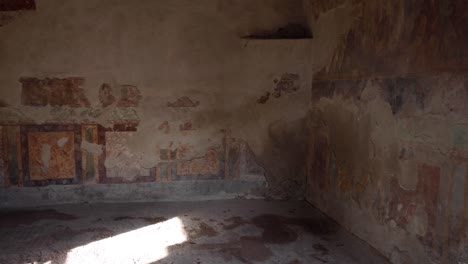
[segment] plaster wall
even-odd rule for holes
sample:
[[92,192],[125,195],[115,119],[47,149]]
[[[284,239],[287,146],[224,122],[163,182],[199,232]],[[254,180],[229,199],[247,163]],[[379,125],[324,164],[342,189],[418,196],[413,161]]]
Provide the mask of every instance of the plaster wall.
[[256,188],[255,195],[288,198],[300,198],[304,196],[305,166],[295,158],[307,152],[302,143],[306,131],[304,120],[309,102],[311,81],[309,60],[311,48],[311,39],[247,39],[242,37],[268,34],[292,24],[308,29],[307,10],[303,1],[244,1],[240,0],[176,1],[74,1],[38,0],[32,5],[4,6],[1,11],[0,36],[0,121],[3,147],[0,177],[6,192],[15,188],[38,187],[49,185],[115,184],[156,182],[160,184],[185,181],[237,181],[266,182],[269,188]]
[[[337,45],[333,45],[333,54],[318,62],[312,58],[313,64],[312,103],[308,119],[309,129],[307,200],[335,219],[346,228],[370,244],[395,263],[465,263],[468,259],[468,197],[467,146],[465,139],[467,134],[468,58],[466,49],[468,26],[468,7],[465,1],[311,1],[311,24],[317,40],[330,27],[343,32]],[[322,17],[330,17],[340,10],[346,10],[349,20],[332,20],[333,26],[317,23]]]

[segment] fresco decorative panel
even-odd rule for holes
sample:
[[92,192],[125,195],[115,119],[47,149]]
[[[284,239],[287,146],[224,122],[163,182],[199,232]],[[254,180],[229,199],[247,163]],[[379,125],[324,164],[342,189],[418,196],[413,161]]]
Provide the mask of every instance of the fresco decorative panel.
[[20,132],[20,128],[16,126],[6,126],[4,128],[4,132],[3,139],[4,137],[5,158],[7,162],[7,185],[13,185],[22,186],[23,184],[22,162],[21,155]]
[[99,174],[98,164],[99,162],[99,155],[90,151],[85,148],[83,148],[83,144],[86,143],[98,144],[98,132],[97,125],[83,125],[81,129],[82,141],[82,149],[81,147],[82,155],[82,162],[83,182],[98,182]]
[[240,146],[239,142],[235,139],[230,137],[230,133],[227,131],[225,137],[220,139],[223,144],[215,145],[205,150],[204,156],[197,156],[193,157],[193,146],[181,144],[175,149],[159,149],[161,162],[156,167],[151,170],[152,175],[156,176],[156,181],[161,182],[193,180],[234,180],[239,178]]
[[144,159],[143,154],[139,153],[134,153],[128,149],[128,141],[134,136],[135,132],[105,132],[106,150],[105,148],[106,158],[106,174],[107,178],[119,178],[125,181],[134,181],[139,177],[150,177],[150,169],[142,166],[141,161]]
[[141,98],[141,94],[139,90],[136,86],[128,85],[122,85],[121,88],[121,97],[117,104],[118,107],[137,107]]
[[19,80],[22,84],[21,100],[23,105],[38,106],[44,106],[48,104],[52,106],[88,107],[90,106],[90,102],[86,97],[85,93],[82,87],[85,82],[84,78],[78,77],[72,77],[63,79],[53,78],[40,79],[31,77],[23,77]]
[[0,126],[0,187],[2,187],[6,186],[6,166],[7,162],[5,156],[6,158],[6,149],[4,145],[5,145],[4,134],[5,136],[4,129],[4,128]]
[[159,165],[155,168],[156,172],[156,181],[161,182],[168,182],[172,181],[173,174],[175,177],[176,175],[176,166],[174,162],[162,162],[158,164]]
[[179,162],[177,165],[177,174],[180,175],[206,174],[217,174],[219,171],[219,165],[218,154],[215,149],[209,149],[206,154],[205,157],[193,159],[188,161]]
[[116,100],[113,94],[113,90],[110,84],[106,83],[103,83],[99,91],[99,100],[102,106],[105,107],[112,105],[115,101]]
[[74,132],[28,132],[29,166],[30,180],[64,179],[70,179],[75,177],[75,165]]
[[239,165],[240,159],[240,146],[241,144],[234,139],[232,138],[227,138],[229,139],[225,139],[225,141],[229,140],[230,141],[225,148],[225,161],[224,159],[225,165],[225,179],[228,180],[232,180],[237,179],[241,176],[239,175],[240,171]]
[[223,178],[223,158],[222,151],[217,148],[212,148],[208,149],[203,157],[192,158],[187,160],[185,156],[190,149],[184,146],[180,146],[176,151],[177,159],[169,162],[163,162],[158,165],[156,169],[156,175],[157,181],[165,182],[168,181],[195,180],[218,180]]

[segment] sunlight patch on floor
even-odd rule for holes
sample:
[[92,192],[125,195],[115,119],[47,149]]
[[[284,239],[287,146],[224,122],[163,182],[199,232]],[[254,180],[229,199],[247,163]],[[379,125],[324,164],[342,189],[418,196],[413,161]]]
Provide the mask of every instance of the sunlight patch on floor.
[[74,248],[68,252],[65,264],[100,263],[151,263],[166,257],[168,254],[167,247],[187,241],[187,236],[182,221],[177,217],[166,221],[134,230]]

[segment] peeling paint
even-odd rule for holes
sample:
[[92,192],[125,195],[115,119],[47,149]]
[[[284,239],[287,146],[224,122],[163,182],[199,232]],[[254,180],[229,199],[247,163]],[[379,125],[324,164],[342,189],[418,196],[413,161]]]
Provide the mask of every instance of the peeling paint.
[[[316,103],[310,117],[312,130],[311,159],[311,168],[322,168],[309,171],[310,181],[308,199],[328,213],[348,225],[357,234],[387,254],[393,254],[394,260],[401,258],[411,262],[445,259],[454,260],[461,241],[458,237],[462,227],[459,215],[463,209],[464,180],[467,171],[456,174],[454,186],[444,190],[450,182],[446,177],[452,173],[452,162],[465,162],[468,153],[463,140],[463,128],[460,124],[467,120],[461,103],[468,95],[464,90],[455,93],[461,98],[456,101],[452,100],[452,93],[441,93],[439,87],[449,87],[452,91],[458,89],[466,76],[443,75],[435,77],[418,77],[405,82],[399,77],[390,80],[384,79],[345,80],[317,82],[318,89],[333,87],[333,93],[316,91],[313,99]],[[399,244],[399,252],[390,252],[387,243],[377,240],[376,233],[398,240],[414,241],[407,244]],[[338,171],[338,182],[334,183],[327,166],[330,154],[335,154]],[[344,222],[354,214],[342,207],[354,206],[365,219]],[[361,227],[361,223],[369,221],[369,216],[380,220],[371,227]],[[398,104],[388,98],[389,90],[400,97]],[[439,226],[449,226],[448,236]],[[344,93],[346,86],[348,92],[355,91],[355,95],[349,96]],[[322,138],[328,138],[328,144],[318,144]],[[451,197],[447,205],[443,202],[447,195]],[[333,184],[326,189],[324,182]],[[414,250],[416,244],[422,249]],[[424,86],[423,90],[413,88]],[[391,232],[387,231],[389,227],[393,228]]]
[[49,104],[52,106],[86,107],[91,105],[85,95],[82,87],[84,83],[84,78],[79,78],[75,77],[62,79],[56,78],[48,78],[42,79],[27,77],[23,77],[19,80],[22,84],[21,100],[23,105],[36,106],[45,106]]
[[120,98],[116,105],[119,107],[137,107],[142,97],[140,91],[136,86],[128,85],[122,85],[121,88],[120,93]]
[[[268,179],[276,197],[303,197],[303,190],[296,195],[297,186],[304,186],[305,179],[304,170],[296,169],[294,149],[302,148],[300,140],[310,92],[309,63],[311,39],[252,41],[246,46],[238,37],[254,32],[273,30],[289,24],[300,25],[307,29],[307,15],[300,1],[278,1],[273,11],[269,3],[253,3],[236,0],[214,15],[219,3],[209,1],[201,5],[185,0],[177,4],[167,1],[146,3],[137,6],[118,0],[104,13],[86,7],[103,4],[93,0],[86,2],[72,0],[58,6],[44,1],[33,15],[2,28],[0,74],[0,96],[9,105],[0,109],[0,124],[25,126],[36,125],[43,127],[72,124],[81,127],[64,147],[72,142],[76,145],[73,154],[77,165],[75,178],[41,180],[41,184],[93,183],[116,183],[156,181],[159,168],[170,174],[172,179],[223,179],[235,181],[241,179]],[[111,134],[128,133],[114,128],[131,124],[135,128],[123,144],[117,144]],[[177,178],[176,162],[190,166],[190,172],[213,173],[208,175],[187,175]],[[265,105],[255,103],[259,95],[270,90],[270,98]],[[88,143],[106,146],[102,154],[96,157]],[[87,137],[88,126],[96,126],[97,136]],[[131,37],[121,37],[122,31],[136,33]],[[282,98],[271,101],[274,89]],[[91,21],[98,21],[102,27],[97,29]],[[254,17],[242,10],[256,11]],[[61,132],[53,128],[45,132],[50,133]],[[277,155],[286,148],[288,155]],[[161,23],[146,23],[157,18]],[[122,17],[115,19],[114,13],[121,13]],[[33,167],[28,161],[25,171]],[[162,34],[146,34],[155,30]],[[219,130],[231,131],[229,136]],[[279,79],[276,84],[272,83],[273,78]],[[27,158],[33,154],[24,152]],[[214,161],[213,148],[217,154]],[[28,145],[28,139],[21,144]]]
[[68,141],[69,139],[67,137],[63,137],[61,138],[57,141],[57,145],[60,147],[64,147],[64,146]]
[[103,146],[98,144],[92,143],[90,143],[86,141],[82,141],[81,146],[82,149],[86,150],[86,151],[95,155],[101,155],[103,152]]

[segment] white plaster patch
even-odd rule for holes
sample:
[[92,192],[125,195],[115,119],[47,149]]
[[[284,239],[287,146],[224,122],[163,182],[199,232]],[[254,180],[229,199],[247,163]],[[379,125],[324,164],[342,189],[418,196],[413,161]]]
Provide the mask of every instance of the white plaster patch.
[[400,211],[402,211],[400,210],[404,207],[403,206],[401,203],[397,205],[397,210]]
[[47,170],[49,169],[51,154],[51,146],[48,144],[42,144],[41,149],[41,158],[42,164],[44,169]]
[[418,177],[417,166],[415,162],[411,161],[400,161],[399,165],[400,165],[401,172],[398,176],[398,181],[401,189],[408,191],[412,191],[416,190],[418,182]]
[[69,139],[67,137],[63,137],[61,138],[57,141],[57,145],[62,148],[63,147],[64,147],[66,143],[67,143]]
[[426,233],[428,225],[428,218],[427,214],[422,206],[418,206],[416,209],[415,215],[410,220],[408,226],[408,230],[413,233],[420,236],[424,236]]
[[101,155],[103,152],[103,146],[98,144],[91,143],[86,141],[83,141],[81,144],[81,149],[83,149],[93,154],[97,155]]

